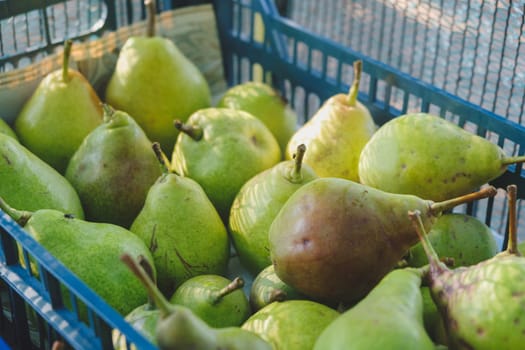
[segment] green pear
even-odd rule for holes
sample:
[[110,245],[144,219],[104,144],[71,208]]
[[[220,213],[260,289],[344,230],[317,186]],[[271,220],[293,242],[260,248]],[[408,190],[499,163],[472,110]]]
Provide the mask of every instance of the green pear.
[[[16,210],[0,199],[0,208],[21,225],[27,233],[31,236],[59,261],[118,312],[122,315],[126,315],[146,301],[147,295],[131,272],[119,262],[121,254],[127,253],[136,258],[143,257],[151,267],[154,275],[153,259],[145,244],[131,232],[119,226],[111,224],[90,222],[78,219],[59,211],[50,209],[43,209],[32,212]],[[66,296],[63,300],[70,300]]]
[[34,211],[41,209],[55,209],[72,215],[80,219],[84,218],[84,212],[78,194],[71,184],[59,173],[53,168],[35,155],[13,138],[0,132],[0,196],[14,207],[21,210]]
[[143,240],[149,247],[154,258],[157,269],[157,283],[162,292],[166,295],[172,295],[177,287],[191,277],[203,274],[225,274],[229,258],[229,239],[226,228],[216,210],[199,184],[190,178],[180,176],[169,171],[170,166],[158,143],[154,143],[153,147],[163,169],[163,173],[151,187],[147,194],[144,205],[131,226],[130,230]]
[[71,157],[86,136],[102,122],[103,113],[100,100],[93,88],[81,73],[68,67],[72,41],[66,40],[64,50],[63,68],[50,73],[42,80],[15,120],[14,126],[21,143],[26,146],[29,150],[63,174]]
[[173,41],[155,35],[155,19],[154,1],[150,1],[147,10],[149,21],[148,32],[146,36],[132,36],[125,43],[120,51],[114,71],[107,86],[105,97],[107,103],[130,114],[138,123],[152,141],[159,141],[165,153],[171,152],[177,136],[177,130],[173,128],[173,120],[178,119],[184,121],[196,110],[211,106],[211,96],[208,84],[201,72],[178,48]]
[[415,350],[434,350],[434,344],[426,332],[423,323],[423,302],[420,288],[423,272],[413,269],[407,268],[393,270],[384,277],[377,286],[372,289],[369,294],[356,305],[346,311],[332,323],[325,328],[316,341],[314,349],[319,350],[341,349],[356,350],[375,350],[392,349]]
[[525,333],[522,328],[525,321],[524,307],[525,303],[525,281],[522,277],[525,273],[525,260],[516,249],[517,231],[515,225],[509,225],[509,244],[506,250],[498,254],[494,257],[473,265],[450,269],[440,260],[433,248],[422,222],[421,213],[416,210],[410,212],[409,216],[419,236],[429,260],[429,267],[427,277],[431,295],[443,318],[447,333],[448,345],[453,349],[475,349],[479,350],[500,349],[522,349],[525,342]]
[[507,157],[499,146],[484,138],[474,134],[445,119],[426,113],[413,113],[394,118],[380,127],[363,149],[359,163],[359,176],[362,183],[384,191],[405,194],[412,194],[423,198],[439,201],[471,192],[489,181],[498,177],[506,171],[508,164],[524,161],[525,157]]
[[16,140],[18,140],[18,138],[16,134],[9,124],[0,117],[0,133],[7,135],[15,139]]
[[424,215],[425,227],[429,228],[443,211],[468,201],[495,195],[497,190],[493,187],[488,187],[475,193],[441,202],[434,202],[410,195],[395,194],[381,191],[346,179],[336,178],[317,178],[304,185],[291,195],[274,220],[269,231],[270,253],[277,274],[283,281],[302,293],[316,300],[339,303],[354,303],[362,298],[393,268],[417,241],[417,235],[405,215],[412,208],[418,208]]
[[273,220],[290,195],[306,183],[314,179],[316,175],[310,166],[302,163],[306,149],[305,145],[299,145],[296,154],[295,160],[283,161],[270,168],[259,173],[246,182],[235,197],[230,211],[229,222],[229,229],[231,237],[241,262],[253,275],[257,275],[261,270],[271,264],[268,237],[268,231]]
[[273,265],[269,265],[259,273],[253,281],[250,290],[250,304],[253,311],[258,311],[267,305],[277,301],[281,302],[286,300],[307,299],[307,297],[297,291],[293,288],[282,281],[277,275]]
[[84,140],[72,157],[65,175],[77,191],[79,195],[84,208],[87,220],[92,221],[112,223],[128,228],[140,211],[144,203],[148,191],[151,186],[161,174],[156,157],[151,150],[151,143],[137,123],[126,113],[121,111],[115,111],[105,104],[104,122],[91,132]]
[[249,81],[244,83],[239,84],[228,89],[218,102],[217,107],[229,108],[243,110],[250,113],[261,120],[265,124],[275,137],[279,144],[283,155],[284,155],[288,142],[297,129],[297,115],[280,93],[267,84],[262,82]]
[[133,272],[147,290],[149,295],[154,301],[160,312],[160,317],[157,323],[155,338],[160,350],[188,349],[211,350],[223,349],[226,350],[243,350],[247,349],[260,350],[269,350],[273,348],[265,341],[255,334],[237,327],[229,327],[216,329],[209,326],[188,308],[183,306],[170,304],[157,288],[151,279],[129,254],[124,254],[121,259]]
[[201,185],[221,216],[223,221],[227,223],[232,203],[239,190],[248,180],[260,172],[273,166],[281,160],[281,153],[276,139],[261,121],[247,112],[223,108],[207,108],[198,111],[191,115],[187,123],[175,122],[176,127],[182,131],[179,135],[172,154],[172,167],[179,174],[192,178]]
[[[443,214],[438,218],[428,233],[428,237],[439,256],[452,258],[454,267],[472,265],[495,256],[499,251],[496,241],[490,228],[475,217],[465,214],[455,213]],[[419,267],[428,264],[428,259],[420,242],[410,248],[407,260],[409,266]]]
[[289,300],[281,302],[274,302],[264,307],[252,315],[242,326],[243,329],[250,331],[258,335],[265,340],[273,345],[274,349],[299,350],[313,349],[316,339],[326,327],[340,316],[339,312],[325,305],[313,301],[305,300]]
[[448,341],[443,319],[432,297],[429,286],[422,286],[420,287],[423,303],[423,323],[426,331],[428,335],[432,340],[436,344],[448,345]]
[[339,177],[359,182],[358,166],[361,150],[375,132],[377,128],[368,109],[357,100],[361,73],[361,61],[355,61],[354,66],[354,80],[348,95],[342,94],[335,95],[326,101],[310,120],[303,125],[291,138],[287,146],[286,158],[291,159],[299,144],[305,144],[308,149],[304,162],[311,165],[319,177]]
[[223,276],[215,275],[200,275],[190,278],[178,287],[172,297],[169,299],[170,303],[185,306],[190,309],[210,326],[214,328],[222,328],[234,326],[241,326],[244,321],[249,317],[251,312],[248,300],[243,290],[244,280],[238,276],[231,281]]

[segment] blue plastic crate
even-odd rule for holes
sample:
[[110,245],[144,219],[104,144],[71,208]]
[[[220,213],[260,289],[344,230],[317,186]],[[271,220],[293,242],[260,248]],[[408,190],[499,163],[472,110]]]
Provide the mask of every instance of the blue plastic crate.
[[[272,0],[213,0],[217,22],[226,81],[231,85],[253,79],[262,79],[279,88],[305,121],[325,99],[334,94],[347,91],[352,78],[352,63],[359,58],[363,61],[363,75],[359,99],[369,107],[379,125],[407,111],[427,111],[437,114],[492,140],[506,149],[509,154],[523,154],[525,150],[525,128],[502,117],[401,72],[384,63],[306,30],[290,20],[280,16]],[[127,324],[117,313],[58,262],[6,215],[0,212],[0,277],[5,285],[2,297],[3,310],[0,321],[1,335],[18,349],[49,349],[54,340],[62,339],[76,349],[112,349],[111,330],[117,327],[138,349],[151,349],[155,348]],[[496,231],[505,234],[507,224],[506,199],[502,195],[459,208],[485,221]],[[525,173],[520,165],[513,167],[493,183],[500,188],[512,183],[519,185],[518,198],[525,198]],[[89,309],[89,323],[80,322],[76,308],[69,311],[60,293],[61,285],[67,286],[73,299],[73,305],[83,302]],[[118,19],[117,11],[122,1],[104,1],[109,5],[102,28],[111,29],[130,23],[129,19]],[[17,245],[23,247],[23,257],[27,262],[30,257],[36,260],[40,273],[38,278],[19,264]],[[35,57],[58,43],[58,39],[26,53]],[[22,57],[22,52],[16,57],[1,57],[0,65]],[[130,1],[125,1],[128,14],[133,13],[129,8]],[[169,1],[164,1],[165,9],[170,7]],[[0,15],[4,3],[0,0]],[[86,32],[78,35],[86,38]]]

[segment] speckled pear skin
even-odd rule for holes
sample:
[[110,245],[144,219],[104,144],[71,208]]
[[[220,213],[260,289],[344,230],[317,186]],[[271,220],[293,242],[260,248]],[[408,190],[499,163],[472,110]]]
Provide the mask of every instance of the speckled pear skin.
[[[501,349],[508,349],[513,350],[522,349],[525,342],[525,281],[525,260],[515,246],[517,233],[515,222],[509,209],[509,243],[506,250],[489,259],[475,265],[450,269],[439,259],[422,225],[417,211],[409,212],[409,216],[417,231],[426,253],[429,261],[429,269],[426,279],[430,288],[431,295],[442,316],[451,349],[474,349],[478,350]],[[514,196],[514,205],[510,199],[511,207],[516,205]]]
[[84,212],[77,192],[66,178],[53,168],[35,155],[13,138],[1,133],[0,134],[0,196],[11,206],[20,210],[35,211],[39,209],[55,209],[72,215],[80,219],[84,219]]
[[[475,264],[493,257],[500,251],[492,232],[490,228],[478,219],[470,215],[458,213],[447,213],[439,217],[428,233],[428,236],[436,252],[439,256],[453,259],[453,267],[466,266]],[[410,248],[410,251],[407,259],[409,266],[419,267],[428,264],[428,259],[420,242]]]
[[283,156],[291,136],[296,132],[298,119],[297,115],[279,93],[269,85],[261,82],[250,81],[232,87],[223,95],[216,106],[243,110],[250,113],[262,121],[268,128],[276,138],[280,146]]
[[34,212],[23,228],[58,260],[75,274],[111,306],[123,316],[127,314],[137,307],[145,303],[147,299],[147,294],[133,274],[120,261],[120,257],[124,252],[138,259],[140,255],[153,267],[153,259],[145,244],[139,238],[129,231],[119,226],[111,224],[89,222],[73,218],[61,212],[54,210],[43,209]]
[[200,184],[216,208],[225,223],[227,224],[231,206],[237,193],[248,180],[260,172],[273,166],[281,160],[281,154],[279,146],[275,138],[262,121],[245,111],[222,108],[206,108],[196,112],[188,119],[187,124],[202,130],[202,137],[198,142],[183,132],[179,134],[172,155],[172,169],[177,173],[192,178]]
[[274,349],[300,350],[305,349],[312,349],[317,338],[328,325],[340,316],[339,312],[323,304],[308,300],[289,300],[281,302],[274,302],[264,307],[255,313],[242,325],[242,329],[255,333],[272,345]]
[[72,157],[68,165],[65,175],[79,195],[84,209],[86,219],[90,221],[112,223],[129,228],[143,206],[148,190],[161,174],[159,164],[151,147],[151,142],[147,137],[144,132],[127,113],[120,111],[114,111],[112,115],[105,114],[105,120],[87,136]]
[[351,350],[363,349],[372,350],[393,349],[416,350],[433,350],[435,346],[425,330],[423,323],[423,303],[420,289],[422,273],[409,269],[396,269],[385,276],[381,281],[366,297],[335,320],[323,331],[315,343],[314,350],[346,349]]
[[434,115],[423,113],[413,113],[394,118],[380,127],[363,149],[359,161],[359,176],[361,183],[389,192],[416,195],[422,198],[439,201],[468,193],[502,174],[507,168],[502,162],[505,155],[502,149],[488,140],[467,131],[449,121]]
[[447,270],[431,277],[431,288],[433,297],[440,310],[445,323],[452,348],[484,350],[495,349],[522,349],[525,342],[525,278],[525,258],[516,256],[506,256],[491,259],[470,267],[461,267],[452,271]]
[[[346,179],[332,178],[320,178],[307,183],[295,192],[284,205],[270,227],[269,236],[271,256],[277,275],[286,283],[303,293],[315,299],[352,303],[362,298],[392,269],[413,244],[417,243],[417,236],[406,218],[406,212],[412,208],[418,208],[428,214],[431,202],[409,195],[389,194]],[[435,221],[435,217],[427,215],[426,219],[427,228]]]
[[302,164],[299,174],[295,174],[295,160],[282,161],[271,168],[263,171],[250,179],[244,184],[236,196],[232,205],[229,218],[229,228],[232,239],[241,262],[253,275],[257,275],[261,270],[271,264],[268,236],[270,225],[290,195],[303,185],[318,177],[308,164]]
[[136,36],[128,39],[120,51],[114,72],[108,84],[105,95],[106,102],[116,108],[127,112],[135,119],[151,140],[159,142],[164,150],[168,155],[172,150],[179,131],[173,127],[173,120],[178,119],[184,121],[195,111],[202,108],[211,107],[211,93],[207,82],[199,70],[177,47],[171,40],[160,37],[140,37]]

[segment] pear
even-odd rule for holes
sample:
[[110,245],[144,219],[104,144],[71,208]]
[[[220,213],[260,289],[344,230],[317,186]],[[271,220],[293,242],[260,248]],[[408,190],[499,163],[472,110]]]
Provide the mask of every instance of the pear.
[[175,126],[182,131],[179,135],[172,154],[172,167],[178,174],[192,178],[200,184],[216,208],[225,223],[227,224],[231,206],[235,197],[243,185],[251,178],[260,172],[273,166],[281,160],[281,153],[276,139],[261,121],[247,112],[223,108],[207,108],[198,111],[191,115],[186,124],[176,120]]
[[250,113],[261,120],[265,124],[275,137],[279,144],[283,155],[285,154],[286,147],[292,135],[296,132],[298,116],[279,92],[266,83],[253,81],[249,81],[234,86],[227,90],[218,102],[217,107],[229,108],[243,110]]
[[18,138],[16,134],[9,124],[0,117],[0,133],[3,134],[7,135],[15,139],[16,140],[18,140]]
[[354,64],[354,80],[348,95],[342,94],[335,95],[328,99],[308,122],[303,125],[291,138],[287,146],[286,157],[290,160],[299,144],[305,144],[308,149],[304,162],[311,165],[319,177],[339,177],[359,182],[358,166],[361,150],[377,129],[369,110],[357,100],[361,73],[362,62],[358,60]]
[[323,304],[308,300],[288,300],[281,302],[274,302],[264,307],[252,315],[242,326],[243,329],[253,332],[273,345],[274,349],[299,350],[313,349],[316,339],[326,327],[340,316],[339,312]]
[[155,16],[154,1],[146,1],[148,21],[148,31],[146,36],[132,36],[124,44],[119,54],[114,71],[109,81],[105,94],[105,99],[107,103],[130,114],[138,123],[150,139],[159,142],[166,153],[171,152],[177,136],[177,130],[172,127],[174,118],[185,121],[194,111],[211,106],[211,95],[208,84],[201,72],[179,49],[174,42],[169,39],[155,35]]
[[423,226],[420,212],[416,210],[408,213],[419,236],[429,260],[430,269],[427,277],[432,297],[441,313],[446,329],[450,348],[459,349],[522,349],[525,342],[525,334],[522,329],[525,319],[524,309],[525,303],[525,281],[522,277],[525,273],[525,260],[516,248],[516,227],[509,224],[509,244],[506,250],[492,258],[470,266],[456,268],[451,270],[443,263],[439,259],[426,235],[426,230]]
[[[474,217],[466,214],[454,213],[447,213],[438,218],[428,233],[428,237],[437,253],[440,256],[453,259],[453,263],[454,267],[472,265],[493,257],[500,251],[491,229],[481,221]],[[407,258],[407,262],[409,266],[420,267],[428,264],[428,259],[425,254],[422,244],[419,242],[411,248]]]
[[445,119],[426,113],[412,113],[395,118],[381,126],[363,149],[359,162],[359,176],[362,183],[381,190],[394,193],[411,194],[424,198],[438,201],[468,193],[503,174],[509,164],[525,161],[525,157],[507,157],[500,147],[486,139],[470,132]]
[[157,281],[159,288],[166,296],[170,296],[174,293],[175,289],[191,277],[203,274],[225,274],[228,265],[230,243],[226,228],[213,205],[200,185],[190,178],[180,176],[169,171],[170,165],[166,157],[162,152],[158,143],[153,143],[154,152],[163,169],[163,173],[150,188],[147,194],[144,205],[132,224],[130,230],[143,240],[149,247],[154,258],[158,274]]
[[215,350],[219,349],[230,350],[243,350],[247,349],[260,350],[268,350],[272,349],[268,343],[255,334],[237,327],[229,327],[218,329],[211,328],[188,308],[183,306],[170,304],[158,289],[149,277],[130,255],[124,254],[121,259],[134,273],[146,289],[160,311],[160,317],[157,323],[155,338],[160,350],[190,349],[209,350]]
[[271,257],[277,274],[283,281],[304,294],[314,299],[329,302],[353,303],[363,298],[399,261],[417,241],[417,236],[412,226],[406,219],[406,214],[410,208],[418,208],[424,215],[425,225],[428,229],[442,212],[464,202],[495,195],[497,190],[492,186],[475,193],[437,203],[414,196],[388,193],[349,180],[338,178],[318,178],[302,186],[290,197],[274,220],[270,228],[269,237]]
[[21,210],[34,211],[41,209],[55,209],[72,215],[80,219],[84,218],[84,212],[78,194],[71,184],[59,173],[53,168],[35,155],[13,138],[0,132],[0,196],[14,207]]
[[91,221],[112,223],[128,228],[138,214],[142,207],[148,191],[151,186],[161,174],[156,157],[151,150],[151,143],[137,123],[125,112],[113,110],[109,105],[104,105],[104,122],[91,132],[84,140],[72,157],[66,171],[66,177],[77,191],[79,195],[84,208],[87,220]]
[[215,275],[199,275],[189,279],[177,288],[175,292],[169,300],[171,304],[183,305],[190,309],[210,326],[214,328],[222,328],[234,326],[241,326],[244,321],[250,316],[251,312],[248,300],[243,290],[244,280],[238,276],[231,281],[223,276]]
[[385,349],[422,350],[434,350],[434,344],[426,332],[423,323],[423,302],[420,288],[423,272],[416,269],[407,268],[393,270],[384,277],[377,286],[372,289],[369,294],[356,305],[345,312],[324,329],[316,341],[314,349],[319,350],[341,349],[356,350],[381,350]]
[[271,264],[268,237],[269,228],[273,220],[290,195],[303,185],[317,177],[315,173],[309,165],[303,163],[303,158],[307,148],[303,145],[298,145],[295,160],[283,161],[268,169],[261,172],[253,177],[244,184],[234,199],[230,212],[229,221],[229,231],[241,262],[253,275],[257,275],[261,270]]
[[42,80],[15,120],[14,126],[21,143],[27,147],[33,153],[56,169],[60,173],[64,173],[70,158],[87,135],[102,122],[103,113],[100,100],[93,88],[81,73],[73,69],[68,68],[69,59],[72,42],[67,40],[64,47],[63,62],[63,68],[50,73]]
[[277,276],[273,265],[269,265],[259,273],[253,281],[250,291],[250,304],[253,311],[257,311],[270,304],[277,301],[281,302],[286,300],[307,299],[307,297],[300,293],[290,286],[286,284]]
[[[153,266],[153,259],[145,244],[131,232],[119,226],[111,224],[90,222],[74,218],[57,210],[47,209],[42,209],[32,212],[16,210],[8,205],[0,198],[0,208],[21,225],[27,233],[31,236],[59,261],[118,312],[124,316],[145,302],[147,295],[131,272],[120,263],[119,259],[122,254],[126,253],[136,258],[141,257],[146,260],[149,265]],[[84,320],[88,317],[84,310],[81,315]],[[66,304],[70,298],[64,297]],[[152,266],[153,275],[156,271]],[[63,292],[68,293],[64,287]]]

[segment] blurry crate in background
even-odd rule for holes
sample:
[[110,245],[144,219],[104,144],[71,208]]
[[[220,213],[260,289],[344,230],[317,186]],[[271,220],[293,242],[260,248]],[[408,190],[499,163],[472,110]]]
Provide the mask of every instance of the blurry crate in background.
[[[361,1],[277,1],[279,12],[273,0],[213,0],[224,70],[224,77],[230,86],[250,79],[263,79],[281,90],[304,121],[311,117],[319,105],[331,95],[347,91],[353,76],[352,62],[360,58],[363,62],[363,76],[359,97],[371,110],[379,125],[403,113],[414,111],[429,111],[448,119],[504,147],[509,155],[525,154],[525,128],[485,105],[455,93],[468,86],[472,95],[499,98],[504,90],[501,86],[495,95],[489,95],[490,73],[481,82],[479,76],[468,84],[459,79],[456,92],[441,80],[454,81],[451,62],[469,64],[463,77],[470,77],[469,69],[477,72],[481,67],[464,44],[460,59],[451,46],[447,50],[452,58],[445,64],[441,53],[448,39],[458,44],[456,37],[442,34],[433,42],[434,29],[447,30],[448,17],[427,17],[432,27],[418,24],[424,17],[419,11],[444,7],[444,1],[427,6],[424,0],[419,1],[415,12],[412,2]],[[6,215],[0,212],[0,276],[5,284],[0,319],[1,334],[20,349],[49,349],[54,339],[63,339],[73,347],[80,349],[112,349],[110,329],[118,328],[127,336],[128,340],[143,349],[154,349],[89,289],[51,256]],[[52,53],[67,38],[90,39],[143,19],[145,14],[140,0],[32,1],[0,0],[0,74],[28,65]],[[498,196],[458,208],[485,221],[495,231],[503,235],[507,230],[506,196],[501,190]],[[521,21],[518,42],[511,34],[507,42],[516,45],[516,64],[510,66],[517,74],[508,77],[508,69],[499,68],[499,80],[508,82],[514,99],[510,111],[516,105],[523,109],[519,94],[523,86],[518,74],[523,67],[517,67],[520,59],[523,21]],[[525,173],[521,165],[512,167],[495,184],[503,188],[512,182],[518,185],[520,226],[524,227]],[[38,261],[39,275],[35,276],[20,264],[17,245],[23,247],[22,259],[28,262],[30,258]],[[196,3],[190,0],[156,1],[159,13],[177,6]],[[88,322],[79,321],[78,304],[84,304],[90,309]],[[464,30],[470,37],[483,35],[472,31],[478,26],[470,24]],[[516,16],[514,5],[510,11],[510,20]],[[66,308],[66,297],[76,307]],[[486,54],[481,43],[477,55]],[[423,45],[419,51],[413,43],[417,41]],[[398,45],[407,46],[400,55]],[[64,288],[70,292],[67,297],[61,292]],[[287,13],[289,18],[281,17],[278,12]],[[493,99],[492,104],[500,106],[499,100]],[[449,69],[441,72],[437,67]]]

